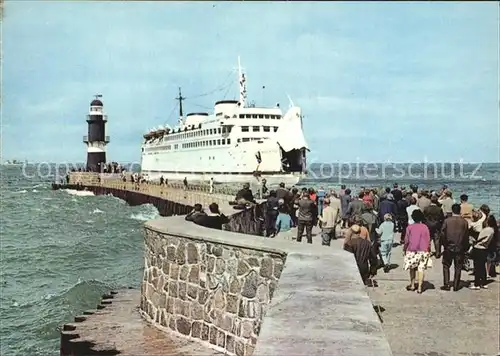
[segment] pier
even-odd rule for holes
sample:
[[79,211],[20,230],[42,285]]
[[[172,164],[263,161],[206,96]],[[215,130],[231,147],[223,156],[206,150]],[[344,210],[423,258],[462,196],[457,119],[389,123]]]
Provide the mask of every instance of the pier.
[[[314,229],[313,245],[278,238],[271,239],[230,231],[210,230],[185,221],[182,212],[190,210],[189,204],[200,203],[206,206],[216,199],[231,219],[239,219],[257,224],[254,210],[236,211],[226,202],[234,198],[234,192],[228,191],[209,194],[206,187],[200,186],[184,191],[181,185],[158,186],[152,185],[137,185],[111,180],[103,180],[90,184],[78,183],[78,189],[92,190],[97,194],[112,194],[138,205],[145,197],[167,199],[173,204],[179,204],[177,217],[170,213],[176,209],[164,209],[164,217],[146,222],[144,230],[145,267],[140,289],[119,291],[104,298],[94,311],[88,311],[63,327],[61,334],[61,355],[164,355],[213,355],[222,354],[242,356],[281,354],[301,355],[446,356],[492,356],[498,354],[498,296],[500,284],[496,279],[487,291],[462,290],[456,293],[441,291],[442,277],[441,260],[434,260],[434,267],[426,272],[424,294],[405,291],[409,274],[402,269],[403,261],[401,246],[393,249],[392,262],[396,267],[386,274],[380,270],[376,278],[379,287],[364,287],[352,255],[342,250],[343,239],[333,241],[330,247],[321,246],[318,228]],[[240,232],[252,225],[238,224]],[[472,278],[463,272],[462,280]],[[250,233],[258,235],[257,228]]]
[[242,356],[278,354],[322,354],[391,356],[391,350],[383,331],[382,326],[363,285],[353,255],[342,250],[313,245],[299,244],[283,239],[268,239],[257,235],[261,227],[258,204],[249,209],[241,210],[232,209],[228,202],[234,199],[233,192],[208,194],[199,186],[199,191],[149,185],[139,186],[113,180],[99,179],[93,174],[72,174],[68,185],[54,185],[53,189],[85,189],[98,194],[112,194],[132,204],[153,203],[155,199],[168,199],[170,205],[179,204],[178,212],[189,211],[195,202],[205,205],[219,198],[221,209],[230,219],[231,231],[208,229],[186,221],[183,216],[173,216],[171,207],[163,212],[165,216],[145,223],[145,268],[140,290],[118,291],[113,298],[103,299],[95,311],[87,311],[87,316],[76,316],[75,322],[66,324],[61,332],[61,355],[123,355],[204,354],[222,354]]

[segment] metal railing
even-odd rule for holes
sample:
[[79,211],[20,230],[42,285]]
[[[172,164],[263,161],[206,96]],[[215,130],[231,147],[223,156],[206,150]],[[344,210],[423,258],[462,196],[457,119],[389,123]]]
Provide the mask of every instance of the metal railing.
[[[101,121],[107,122],[108,120],[108,115],[100,115],[99,113],[95,113],[91,115],[89,113],[87,116],[87,121]],[[94,118],[94,117],[98,117],[99,118]]]
[[[88,135],[84,135],[86,136],[83,136],[83,141],[84,143],[88,143],[89,142]],[[104,141],[105,143],[109,143],[110,141],[110,136],[105,136]],[[97,140],[93,140],[95,141],[91,141],[94,142],[100,142]]]

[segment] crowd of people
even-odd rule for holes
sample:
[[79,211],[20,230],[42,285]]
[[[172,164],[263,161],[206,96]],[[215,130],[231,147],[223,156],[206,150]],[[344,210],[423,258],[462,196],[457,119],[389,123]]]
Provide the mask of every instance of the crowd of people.
[[[470,289],[487,289],[487,275],[495,276],[495,267],[500,261],[500,240],[497,221],[487,205],[482,205],[477,209],[470,203],[467,194],[462,194],[456,202],[450,189],[445,185],[439,190],[431,191],[412,186],[408,189],[397,184],[382,191],[363,188],[356,194],[343,185],[339,191],[308,188],[286,188],[282,182],[276,190],[269,190],[264,186],[262,190],[266,197],[265,235],[270,238],[289,233],[296,227],[296,235],[291,238],[300,243],[305,232],[307,243],[312,243],[312,231],[314,226],[320,226],[322,244],[328,246],[333,239],[344,238],[344,249],[353,253],[364,281],[369,284],[380,266],[386,274],[391,271],[391,253],[394,246],[402,245],[404,256],[404,270],[409,271],[410,283],[406,289],[422,293],[425,270],[432,265],[431,255],[438,259],[442,257],[443,273],[443,290],[460,290],[461,270],[473,270],[475,280]],[[249,185],[245,184],[236,196],[234,204],[242,205],[256,203]],[[450,283],[450,269],[453,264],[455,272],[454,278]],[[399,241],[394,241],[399,234]]]

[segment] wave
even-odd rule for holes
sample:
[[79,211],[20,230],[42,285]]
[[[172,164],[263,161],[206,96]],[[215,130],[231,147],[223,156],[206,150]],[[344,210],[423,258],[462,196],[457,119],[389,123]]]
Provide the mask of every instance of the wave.
[[33,190],[31,191],[35,193],[39,191],[35,189],[33,189]]
[[159,213],[155,206],[151,204],[148,204],[140,206],[140,212],[131,214],[130,217],[131,219],[141,221],[146,221],[154,219],[158,217],[159,217]]
[[95,208],[92,212],[92,214],[98,214],[103,213],[105,212],[97,208]]
[[64,189],[62,190],[71,195],[80,196],[95,196],[95,194],[93,192],[89,191],[82,191],[70,189]]
[[[75,301],[85,299],[90,294],[103,293],[104,291],[112,289],[111,286],[99,280],[95,279],[84,280],[79,278],[77,282],[72,285],[57,292],[45,294],[38,298],[24,303],[20,303],[14,300],[12,302],[12,306],[22,308],[30,307],[40,302],[40,300],[46,303],[56,304],[65,303],[71,305],[75,303]],[[58,303],[52,303],[56,301]]]
[[20,194],[24,194],[27,193],[27,190],[23,189],[24,190],[15,191],[14,193]]

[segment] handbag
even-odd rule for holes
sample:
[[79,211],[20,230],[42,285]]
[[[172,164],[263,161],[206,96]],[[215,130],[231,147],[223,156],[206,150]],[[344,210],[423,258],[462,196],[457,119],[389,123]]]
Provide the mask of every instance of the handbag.
[[433,266],[433,262],[430,256],[429,256],[426,263],[426,268],[432,268]]

